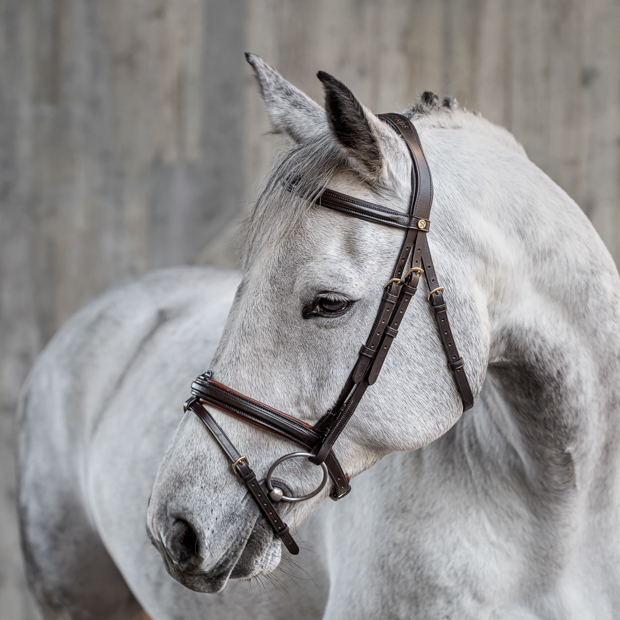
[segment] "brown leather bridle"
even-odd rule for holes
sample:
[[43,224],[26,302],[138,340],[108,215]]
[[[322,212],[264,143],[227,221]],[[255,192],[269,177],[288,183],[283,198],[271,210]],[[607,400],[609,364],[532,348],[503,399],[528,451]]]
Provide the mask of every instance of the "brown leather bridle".
[[[416,130],[410,120],[399,114],[391,113],[378,116],[393,128],[405,141],[412,160],[412,190],[408,214],[403,214],[326,188],[316,199],[316,204],[371,222],[405,230],[405,236],[391,278],[386,285],[374,324],[366,343],[362,346],[356,363],[335,405],[313,426],[252,399],[214,380],[210,371],[198,377],[192,384],[192,396],[185,404],[185,410],[191,409],[200,419],[220,446],[232,465],[232,470],[245,484],[275,533],[293,555],[300,550],[277,512],[273,502],[300,501],[316,495],[324,486],[329,475],[334,486],[329,496],[336,501],[350,492],[349,478],[344,472],[333,451],[333,446],[353,414],[368,387],[375,383],[410,302],[416,292],[420,277],[424,273],[429,290],[428,299],[434,312],[440,338],[465,412],[472,407],[474,400],[465,371],[464,363],[457,350],[450,327],[442,288],[438,283],[427,240],[433,194],[431,174]],[[294,442],[305,448],[306,452],[286,455],[275,462],[267,474],[265,491],[251,468],[247,457],[240,454],[214,419],[201,403],[205,403]],[[324,473],[323,483],[311,494],[298,498],[284,496],[282,489],[273,486],[271,478],[274,468],[284,460],[294,457],[308,457],[312,463],[322,466]]]

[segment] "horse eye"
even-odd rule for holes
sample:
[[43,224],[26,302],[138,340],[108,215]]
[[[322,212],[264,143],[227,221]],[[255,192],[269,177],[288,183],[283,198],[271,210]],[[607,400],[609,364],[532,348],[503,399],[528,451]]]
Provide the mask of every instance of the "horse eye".
[[302,315],[304,319],[308,319],[319,316],[329,318],[342,315],[353,305],[354,301],[347,300],[339,296],[325,294],[325,296],[318,296],[310,303],[305,306],[302,311]]
[[318,314],[334,314],[342,312],[348,308],[349,304],[349,300],[335,299],[323,298],[316,301],[315,312]]

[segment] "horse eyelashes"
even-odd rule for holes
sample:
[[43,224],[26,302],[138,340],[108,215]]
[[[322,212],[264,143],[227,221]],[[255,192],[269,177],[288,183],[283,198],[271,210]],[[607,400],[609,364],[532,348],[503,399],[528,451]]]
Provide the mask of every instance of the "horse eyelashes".
[[304,319],[319,317],[329,318],[341,316],[350,308],[353,302],[339,295],[328,296],[318,296],[310,303],[303,307],[302,314]]

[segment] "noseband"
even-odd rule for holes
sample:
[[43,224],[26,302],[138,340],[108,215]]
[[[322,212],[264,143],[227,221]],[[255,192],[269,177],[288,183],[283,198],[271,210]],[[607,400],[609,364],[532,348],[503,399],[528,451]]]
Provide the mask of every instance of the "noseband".
[[[319,494],[330,476],[333,486],[330,497],[336,501],[350,492],[349,480],[333,452],[333,446],[355,411],[367,388],[375,383],[407,309],[416,292],[421,274],[425,276],[429,290],[428,299],[434,312],[440,338],[465,412],[472,407],[474,400],[465,371],[464,363],[457,350],[450,327],[442,288],[438,283],[427,240],[433,194],[431,174],[415,127],[405,116],[391,113],[379,116],[404,139],[412,160],[411,196],[407,215],[326,188],[316,199],[317,204],[363,220],[404,230],[405,236],[391,278],[386,284],[375,322],[366,343],[362,346],[356,363],[335,405],[313,426],[252,399],[214,380],[211,370],[200,376],[191,384],[192,396],[185,404],[185,410],[191,409],[200,419],[220,446],[231,464],[233,472],[243,481],[273,530],[293,555],[300,551],[287,526],[279,516],[273,503],[301,501]],[[207,404],[298,444],[306,451],[283,456],[273,464],[268,473],[264,489],[251,468],[247,457],[240,454],[202,403]],[[323,469],[323,481],[317,490],[303,497],[289,497],[271,481],[274,470],[282,461],[295,457],[306,458]]]

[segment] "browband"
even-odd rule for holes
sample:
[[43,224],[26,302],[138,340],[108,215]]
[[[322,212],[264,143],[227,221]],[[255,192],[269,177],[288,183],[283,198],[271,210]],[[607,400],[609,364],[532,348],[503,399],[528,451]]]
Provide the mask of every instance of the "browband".
[[[313,426],[237,392],[213,379],[210,371],[198,377],[192,384],[192,396],[185,404],[185,410],[190,409],[198,416],[220,446],[231,464],[233,471],[244,483],[273,530],[292,554],[297,554],[299,549],[272,502],[295,500],[272,491],[267,493],[250,467],[248,458],[239,453],[202,403],[207,404],[302,446],[312,455],[310,461],[317,465],[325,465],[333,484],[330,498],[338,500],[350,492],[349,479],[338,462],[332,448],[356,409],[367,388],[375,383],[411,300],[417,291],[420,276],[424,274],[429,290],[428,299],[433,310],[441,341],[465,412],[473,406],[474,400],[465,371],[464,363],[457,350],[448,319],[443,287],[439,286],[427,240],[433,194],[431,174],[415,127],[406,117],[392,113],[378,116],[403,138],[412,160],[411,193],[408,213],[405,214],[328,189],[323,190],[315,200],[315,204],[370,222],[402,229],[405,235],[391,278],[385,286],[378,313],[367,341],[361,348],[357,360],[335,405]],[[280,460],[271,467],[269,476]],[[286,188],[294,192],[294,185]]]
[[330,189],[325,189],[315,200],[316,204],[371,222],[401,229],[415,229],[429,232],[430,221],[426,219],[422,222],[422,226],[417,226],[421,218],[411,214],[405,214],[356,198],[341,193]]

